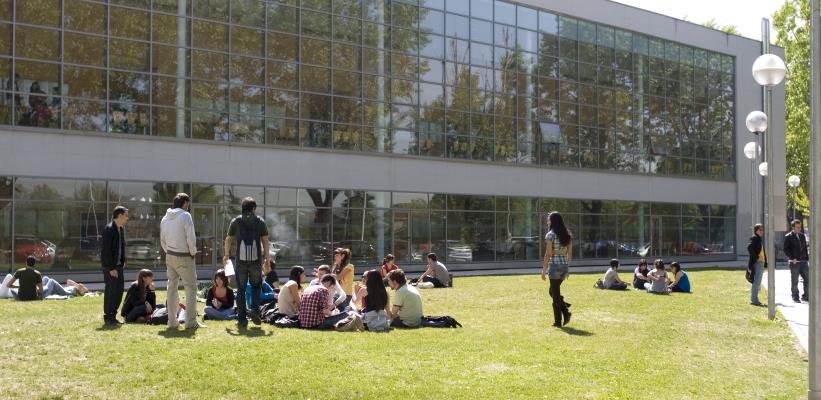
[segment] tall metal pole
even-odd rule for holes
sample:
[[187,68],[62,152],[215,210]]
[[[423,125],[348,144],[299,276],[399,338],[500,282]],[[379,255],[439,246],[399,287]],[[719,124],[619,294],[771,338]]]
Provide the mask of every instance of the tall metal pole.
[[[765,239],[764,244],[768,262],[767,274],[768,282],[767,288],[768,306],[768,319],[774,320],[776,311],[775,300],[775,273],[776,255],[775,251],[774,184],[776,181],[780,181],[775,175],[773,157],[774,135],[772,105],[772,88],[766,88],[764,94],[765,112],[770,122],[768,132],[764,135],[765,145],[764,147],[765,153],[764,161],[768,163],[768,173],[764,180],[765,191],[766,195],[764,206],[766,211],[765,234]],[[770,27],[768,18],[762,18],[762,54],[769,54]]]
[[811,125],[810,148],[810,179],[809,183],[810,191],[810,236],[811,240],[810,299],[809,332],[808,342],[809,346],[808,399],[813,400],[821,400],[821,344],[819,344],[819,325],[821,321],[821,308],[818,303],[821,296],[821,285],[819,285],[819,268],[821,268],[821,225],[821,218],[817,218],[821,212],[821,80],[818,76],[821,66],[821,0],[811,0],[810,22],[811,26],[811,60],[810,64],[811,90]]

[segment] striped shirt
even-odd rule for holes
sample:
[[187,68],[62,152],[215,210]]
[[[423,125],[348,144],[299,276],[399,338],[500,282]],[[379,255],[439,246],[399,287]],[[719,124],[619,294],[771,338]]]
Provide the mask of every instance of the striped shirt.
[[549,262],[553,264],[568,264],[567,255],[567,246],[562,246],[555,233],[551,229],[546,235],[546,241],[552,241],[553,247],[552,257]]

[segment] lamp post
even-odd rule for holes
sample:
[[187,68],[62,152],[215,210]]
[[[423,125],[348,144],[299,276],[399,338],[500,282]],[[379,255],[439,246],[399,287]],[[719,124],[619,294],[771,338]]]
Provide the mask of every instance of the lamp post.
[[821,321],[821,307],[819,307],[819,298],[821,298],[821,289],[819,269],[821,265],[821,245],[819,241],[821,230],[821,218],[816,217],[817,213],[821,213],[821,80],[819,76],[821,65],[821,0],[811,0],[811,12],[809,16],[811,45],[810,70],[810,87],[811,111],[810,124],[811,128],[810,145],[810,177],[809,181],[810,193],[810,200],[809,209],[816,214],[812,214],[810,218],[811,257],[810,284],[810,299],[808,347],[809,362],[808,375],[808,400],[821,400],[821,343],[819,343],[819,325]]
[[[747,129],[754,135],[756,147],[758,151],[753,153],[753,170],[760,164],[761,151],[762,143],[762,137],[766,131],[768,126],[768,120],[767,115],[760,111],[752,111],[747,116],[745,122]],[[755,192],[755,217],[756,223],[764,223],[765,216],[764,212],[765,192],[758,188],[764,188],[763,178],[756,176],[754,171],[753,174],[754,178],[753,185]]]
[[[765,89],[764,96],[765,113],[772,116],[772,88],[782,82],[786,73],[786,67],[782,59],[776,55],[769,53],[769,20],[765,18],[762,21],[762,55],[755,60],[752,67],[752,74],[755,81]],[[768,283],[768,318],[772,321],[775,317],[775,266],[776,262],[775,255],[775,240],[774,193],[774,182],[771,176],[764,179],[766,188],[765,205],[766,209],[765,236],[765,250],[768,257],[768,267],[767,271]],[[765,162],[772,162],[773,158],[774,136],[771,132],[766,138],[766,145],[764,146]]]
[[788,182],[789,186],[793,189],[792,204],[792,211],[793,211],[791,220],[794,220],[796,216],[797,192],[797,188],[800,184],[800,177],[796,175],[793,175],[788,178]]
[[751,211],[751,219],[750,228],[756,224],[758,219],[757,206],[757,201],[758,193],[756,186],[757,178],[755,174],[756,159],[760,153],[760,147],[757,143],[757,135],[755,142],[748,142],[744,147],[743,152],[746,158],[751,161],[750,170],[750,189]]

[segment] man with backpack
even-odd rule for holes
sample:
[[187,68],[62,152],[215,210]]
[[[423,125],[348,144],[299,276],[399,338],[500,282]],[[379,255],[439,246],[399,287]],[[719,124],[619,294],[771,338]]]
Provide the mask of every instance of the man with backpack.
[[245,299],[246,286],[250,281],[251,291],[251,310],[246,310],[245,301],[237,301],[238,327],[246,328],[248,315],[256,326],[261,324],[259,310],[262,276],[262,263],[269,263],[269,243],[267,226],[263,220],[255,214],[257,205],[254,199],[250,197],[242,199],[241,206],[242,214],[231,221],[225,241],[223,263],[227,265],[233,252],[236,263],[234,267],[237,286],[237,299]]
[[[178,286],[181,277],[185,291],[186,301],[186,310],[185,329],[195,329],[205,327],[196,320],[197,301],[196,297],[197,287],[197,277],[195,261],[197,250],[194,223],[189,211],[191,201],[189,196],[184,193],[178,193],[174,198],[172,208],[168,209],[160,224],[160,233],[161,245],[166,254],[166,261],[168,282],[167,293],[167,306],[169,315],[176,315],[179,302]],[[172,329],[178,328],[179,324],[176,318],[169,318],[168,327]]]

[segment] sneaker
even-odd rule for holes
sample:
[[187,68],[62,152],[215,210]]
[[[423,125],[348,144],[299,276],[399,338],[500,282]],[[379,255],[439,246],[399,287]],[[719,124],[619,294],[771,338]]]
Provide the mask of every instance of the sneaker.
[[807,295],[805,295],[801,297],[801,300],[807,302],[809,302],[809,299]]
[[757,306],[763,306],[763,304],[759,302],[751,302],[750,305]]
[[793,301],[797,303],[801,303],[801,299],[797,296],[794,296],[793,299]]
[[198,322],[195,322],[194,325],[188,326],[185,327],[186,330],[194,330],[202,328],[207,328],[207,326]]
[[248,325],[248,321],[246,320],[238,320],[237,322],[237,326],[239,329],[243,329],[247,328]]
[[256,325],[260,325],[261,323],[261,319],[258,311],[254,311],[250,312],[251,321]]
[[167,327],[169,329],[178,329],[180,325],[178,321],[168,322]]

